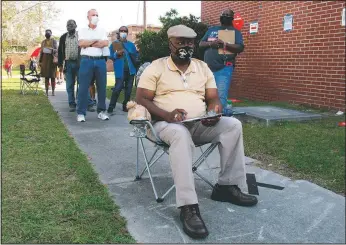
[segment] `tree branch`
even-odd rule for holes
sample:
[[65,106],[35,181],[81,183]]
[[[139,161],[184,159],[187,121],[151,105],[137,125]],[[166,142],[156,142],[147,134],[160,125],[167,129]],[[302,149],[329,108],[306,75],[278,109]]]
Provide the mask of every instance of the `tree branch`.
[[25,9],[20,11],[14,15],[10,17],[7,21],[9,21],[15,17],[16,16],[33,8],[37,6],[42,4],[46,4],[50,2],[48,1],[44,1],[37,3],[32,6],[29,7]]

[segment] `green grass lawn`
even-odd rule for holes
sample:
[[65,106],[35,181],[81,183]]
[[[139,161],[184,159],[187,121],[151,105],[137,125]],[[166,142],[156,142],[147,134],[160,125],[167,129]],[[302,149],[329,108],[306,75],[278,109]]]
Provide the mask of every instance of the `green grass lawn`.
[[[13,69],[12,72],[12,76],[18,76],[20,74],[20,70],[18,69]],[[3,68],[2,71],[2,76],[7,78],[7,73]]]
[[279,122],[269,127],[262,124],[243,124],[245,151],[246,155],[261,161],[260,167],[269,169],[295,179],[305,179],[341,194],[345,194],[345,127],[338,127],[337,123],[345,120],[345,116],[334,116],[333,113],[326,113],[326,110],[321,110],[298,105],[293,105],[281,102],[257,102],[244,100],[240,103],[234,103],[234,107],[241,106],[250,106],[269,105],[306,111],[322,113],[325,116],[320,120],[316,120],[304,122]]
[[20,95],[18,90],[19,82],[17,78],[2,81],[2,222],[2,243],[104,243],[135,243],[134,239],[130,236],[126,229],[126,221],[119,215],[119,210],[110,197],[106,187],[101,184],[86,155],[81,152],[45,96],[42,92],[38,95],[28,94],[24,96]]

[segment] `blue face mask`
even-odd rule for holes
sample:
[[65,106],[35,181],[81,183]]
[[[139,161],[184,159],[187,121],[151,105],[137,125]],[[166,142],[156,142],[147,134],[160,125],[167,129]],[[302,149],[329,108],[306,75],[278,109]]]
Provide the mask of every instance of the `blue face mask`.
[[126,39],[127,35],[127,33],[123,32],[120,33],[120,38],[125,39]]

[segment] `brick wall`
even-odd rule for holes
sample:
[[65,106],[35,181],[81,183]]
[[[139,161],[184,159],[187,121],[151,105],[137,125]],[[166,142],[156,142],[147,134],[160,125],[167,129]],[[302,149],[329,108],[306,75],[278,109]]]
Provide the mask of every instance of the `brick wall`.
[[[230,96],[266,101],[288,101],[292,103],[304,104],[316,107],[322,107],[345,111],[345,27],[341,26],[341,13],[345,5],[345,1],[202,1],[201,5],[202,21],[212,25],[219,24],[219,16],[223,9],[230,7],[235,12],[239,12],[245,21],[242,31],[245,47],[244,52],[237,57],[237,65],[232,82]],[[283,17],[287,14],[293,14],[293,30],[289,32],[283,32]],[[257,34],[249,34],[249,23],[256,20],[259,22],[259,29]]]

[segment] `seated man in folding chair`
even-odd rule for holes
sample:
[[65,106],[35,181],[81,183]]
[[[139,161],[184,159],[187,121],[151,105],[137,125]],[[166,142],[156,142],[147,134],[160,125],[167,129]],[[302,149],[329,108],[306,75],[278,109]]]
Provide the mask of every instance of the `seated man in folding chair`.
[[240,121],[231,117],[224,117],[189,123],[181,123],[182,120],[203,116],[208,111],[215,110],[217,114],[223,110],[218,97],[218,92],[213,74],[204,61],[190,58],[193,53],[196,34],[194,30],[183,25],[170,27],[167,33],[169,40],[170,56],[155,60],[146,68],[140,78],[136,96],[137,103],[148,109],[154,121],[154,128],[159,138],[169,146],[169,157],[176,189],[176,198],[177,206],[181,209],[180,218],[183,224],[183,230],[190,236],[194,238],[203,238],[208,236],[208,231],[200,215],[192,170],[194,144],[213,143],[219,143],[220,160],[221,170],[219,174],[218,182],[214,187],[211,197],[212,200],[231,203],[242,206],[252,206],[257,204],[257,198],[241,192],[240,187],[246,186],[245,160],[243,143],[242,126]]

